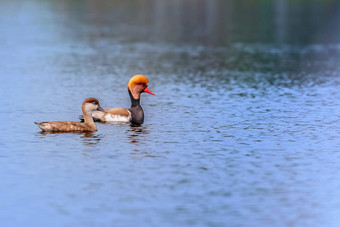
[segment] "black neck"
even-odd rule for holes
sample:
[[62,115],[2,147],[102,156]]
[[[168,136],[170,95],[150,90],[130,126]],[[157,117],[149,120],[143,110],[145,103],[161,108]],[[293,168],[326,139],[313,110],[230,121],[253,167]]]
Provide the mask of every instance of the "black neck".
[[135,99],[132,94],[130,90],[128,90],[129,92],[130,97],[131,101],[131,108],[129,110],[131,113],[131,123],[134,125],[139,125],[143,123],[144,121],[144,113],[142,107],[140,105],[140,99]]
[[140,106],[140,99],[135,99],[132,94],[130,90],[128,89],[129,94],[131,101],[131,108],[136,106]]

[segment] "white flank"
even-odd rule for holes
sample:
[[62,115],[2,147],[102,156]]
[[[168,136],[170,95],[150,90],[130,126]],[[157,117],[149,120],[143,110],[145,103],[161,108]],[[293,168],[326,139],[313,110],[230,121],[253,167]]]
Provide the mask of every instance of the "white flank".
[[92,114],[93,117],[96,118],[101,119],[102,117],[105,113],[101,111],[93,111]]
[[106,114],[105,115],[105,121],[109,121],[122,122],[130,122],[131,118],[132,117],[127,117],[119,115],[113,114],[108,114],[110,113]]

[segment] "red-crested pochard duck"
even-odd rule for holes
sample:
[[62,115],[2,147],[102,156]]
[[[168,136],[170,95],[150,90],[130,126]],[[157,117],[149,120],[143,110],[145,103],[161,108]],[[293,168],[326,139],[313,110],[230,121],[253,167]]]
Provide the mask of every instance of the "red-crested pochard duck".
[[100,107],[99,101],[95,98],[90,97],[85,99],[82,105],[82,110],[84,118],[84,123],[77,122],[71,121],[61,121],[39,122],[34,122],[42,131],[49,132],[88,132],[97,131],[97,126],[96,126],[92,117],[92,112],[96,110],[100,111],[104,110]]
[[134,125],[141,125],[144,121],[144,113],[142,108],[140,104],[140,99],[141,93],[145,92],[154,95],[156,95],[148,89],[148,79],[143,75],[134,75],[130,80],[128,84],[128,90],[131,101],[131,107],[127,109],[128,108],[117,108],[105,109],[105,111],[95,111],[91,114],[96,121],[105,122],[130,122]]

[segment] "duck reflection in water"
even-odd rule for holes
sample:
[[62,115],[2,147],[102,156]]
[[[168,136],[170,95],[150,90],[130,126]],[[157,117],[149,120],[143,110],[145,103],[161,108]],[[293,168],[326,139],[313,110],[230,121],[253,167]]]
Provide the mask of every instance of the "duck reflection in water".
[[[91,146],[97,145],[100,141],[101,140],[101,136],[96,134],[95,132],[75,132],[71,134],[74,134],[79,135],[82,140],[84,144],[84,145]],[[40,131],[42,132],[38,132],[38,134],[43,136],[52,135],[56,136],[57,135],[66,134],[70,134],[66,132],[52,132]]]
[[82,139],[84,144],[88,146],[92,146],[96,145],[100,142],[101,138],[101,136],[99,135],[97,135],[93,132],[84,132],[86,133],[81,133],[80,139],[81,137]]
[[145,126],[142,127],[142,126],[131,125],[129,129],[126,131],[128,135],[129,141],[130,139],[130,143],[135,144],[139,144],[141,140],[141,135],[143,138],[143,135],[149,134],[149,133],[148,129],[147,131]]

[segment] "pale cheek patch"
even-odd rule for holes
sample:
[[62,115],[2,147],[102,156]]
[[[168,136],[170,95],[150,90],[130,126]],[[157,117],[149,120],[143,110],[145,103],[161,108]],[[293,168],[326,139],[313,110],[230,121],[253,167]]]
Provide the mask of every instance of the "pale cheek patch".
[[86,112],[90,112],[97,109],[97,105],[96,107],[95,105],[91,103],[87,103],[85,106],[85,108],[84,108]]

